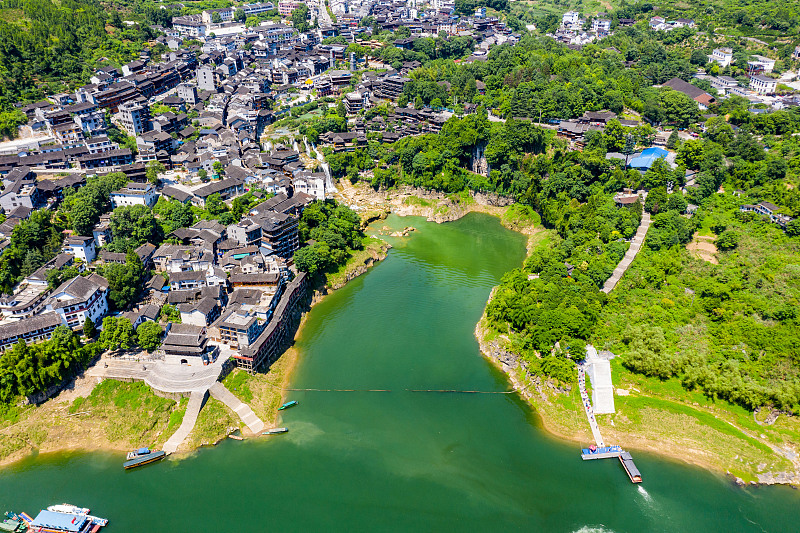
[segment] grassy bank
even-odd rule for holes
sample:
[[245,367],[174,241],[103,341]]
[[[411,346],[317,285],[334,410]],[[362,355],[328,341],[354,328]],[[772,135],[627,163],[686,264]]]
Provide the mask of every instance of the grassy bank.
[[47,452],[69,449],[101,449],[126,450],[141,446],[160,447],[180,424],[185,410],[185,400],[180,403],[157,396],[143,383],[127,383],[111,380],[106,380],[96,386],[77,387],[75,391],[67,391],[39,406],[27,406],[7,413],[0,423],[0,464],[10,463],[34,451]]
[[248,404],[257,416],[269,427],[276,425],[278,409],[283,402],[283,390],[288,384],[290,374],[296,363],[298,356],[297,350],[292,347],[287,350],[270,368],[266,373],[260,373],[252,375],[240,369],[235,369],[223,380],[223,384],[236,396],[243,402]]
[[350,256],[346,262],[335,271],[326,273],[325,284],[328,288],[336,289],[342,287],[351,279],[362,273],[367,268],[375,262],[384,258],[388,249],[387,243],[376,237],[366,236],[362,239],[363,249],[359,250],[349,250]]

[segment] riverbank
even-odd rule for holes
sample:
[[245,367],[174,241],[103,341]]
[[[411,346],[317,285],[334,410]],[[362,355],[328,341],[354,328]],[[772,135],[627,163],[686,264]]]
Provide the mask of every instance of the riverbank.
[[[739,407],[723,401],[714,402],[701,394],[687,391],[675,379],[664,382],[629,372],[617,359],[612,362],[617,413],[597,416],[605,440],[631,449],[644,451],[697,466],[728,477],[737,484],[781,484],[800,485],[800,455],[795,452],[792,445],[800,434],[800,421],[797,417],[769,411],[761,414],[761,418]],[[474,195],[449,195],[406,186],[391,191],[375,191],[363,183],[352,185],[345,181],[340,185],[342,200],[364,212],[424,216],[430,221],[441,222],[455,220],[471,212],[483,212],[500,218],[504,226],[528,236],[528,255],[537,246],[544,245],[556,235],[541,228],[539,220],[497,198]],[[518,356],[511,353],[512,340],[487,327],[485,313],[475,332],[484,355],[506,374],[511,384],[539,415],[543,428],[555,437],[588,446],[592,441],[590,430],[580,406],[578,392],[529,374]]]
[[[683,390],[679,383],[655,383],[653,379],[634,374],[626,370],[617,359],[611,363],[615,389],[616,414],[597,416],[597,421],[606,443],[620,445],[627,449],[643,451],[700,467],[718,474],[727,475],[735,484],[788,484],[796,486],[800,484],[796,458],[786,444],[767,439],[759,430],[759,423],[743,409],[721,402],[716,404]],[[537,412],[543,428],[555,437],[576,443],[576,458],[579,449],[593,443],[591,432],[582,410],[577,387],[566,387],[528,372],[525,360],[513,352],[513,340],[489,326],[485,313],[474,329],[482,354],[507,375],[512,386]],[[783,416],[780,422],[787,433],[796,434],[798,423],[796,418]],[[659,385],[670,392],[651,390]]]
[[[35,454],[70,451],[81,452],[103,451],[120,454],[143,445],[159,450],[181,423],[188,399],[175,400],[163,398],[142,383],[125,383],[108,379],[98,384],[93,378],[79,377],[59,394],[40,405],[13,408],[0,419],[0,466],[8,465]],[[278,409],[284,400],[284,390],[288,387],[292,371],[299,357],[297,350],[291,344],[267,372],[251,375],[236,368],[222,381],[232,393],[252,408],[269,428],[278,423]],[[191,434],[177,451],[183,455],[205,446],[214,445],[225,439],[231,432],[244,430],[241,419],[217,399],[209,398],[198,416],[197,422]],[[311,298],[310,309],[327,294],[340,288],[384,258],[392,246],[376,237],[364,237],[363,249],[351,251],[351,256],[341,268],[320,278]],[[307,316],[305,311],[293,338],[300,335]]]

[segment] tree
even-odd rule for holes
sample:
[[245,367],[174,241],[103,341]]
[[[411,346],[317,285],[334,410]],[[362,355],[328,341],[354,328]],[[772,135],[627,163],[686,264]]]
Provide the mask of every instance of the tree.
[[137,246],[147,242],[157,245],[163,240],[163,234],[160,226],[151,209],[144,205],[139,204],[131,206],[122,206],[115,209],[111,217],[110,224],[114,239],[129,239]]
[[198,175],[202,182],[207,182],[208,180],[208,174],[206,170],[205,169],[201,169],[198,171]]
[[738,246],[740,237],[739,233],[732,230],[728,230],[721,233],[718,237],[715,242],[716,247],[721,250],[726,251],[732,250]]
[[259,18],[255,16],[251,16],[246,18],[245,23],[245,27],[249,28],[259,26],[260,22]]
[[707,54],[701,49],[695,49],[692,53],[690,57],[690,62],[695,65],[699,66],[703,66],[707,64],[709,60]]
[[247,17],[246,14],[243,9],[240,8],[235,10],[234,15],[234,20],[241,23],[246,22]]
[[97,332],[94,322],[90,319],[85,319],[83,326],[83,333],[86,339],[93,339]]
[[152,183],[153,185],[157,185],[159,180],[158,175],[166,170],[163,164],[157,161],[151,161],[147,166],[146,171],[146,175],[148,182]]
[[205,202],[205,208],[212,216],[216,216],[228,211],[228,207],[225,203],[220,197],[219,193],[214,193],[207,198]]
[[676,149],[680,141],[677,128],[673,130],[668,138],[666,145],[666,148],[672,150]]
[[222,22],[221,16],[218,11],[214,11],[211,18],[212,23],[218,24]]
[[126,256],[126,260],[125,264],[114,264],[106,265],[102,270],[102,275],[109,281],[109,300],[113,308],[118,309],[125,309],[136,300],[146,275],[146,272],[140,258],[130,249]]
[[292,11],[291,18],[292,24],[295,29],[301,33],[308,31],[310,26],[307,20],[308,19],[309,9],[306,4],[300,4],[297,8]]
[[605,143],[607,151],[612,151],[619,152],[625,147],[625,131],[618,119],[613,119],[608,122],[603,133]]
[[177,323],[181,323],[181,319],[180,312],[175,306],[169,304],[165,304],[161,309],[159,314],[159,318],[168,322]]
[[222,177],[224,174],[224,169],[223,164],[219,161],[214,161],[212,167],[217,177]]
[[162,344],[161,337],[163,333],[163,328],[158,323],[150,321],[146,321],[139,326],[136,331],[139,346],[148,352],[151,353]]
[[133,327],[131,323],[127,318],[108,316],[103,319],[102,326],[102,331],[98,340],[104,350],[112,351],[120,349],[126,350],[131,348],[135,342],[135,335]]
[[786,224],[786,234],[791,237],[795,237],[800,236],[800,218],[796,218]]

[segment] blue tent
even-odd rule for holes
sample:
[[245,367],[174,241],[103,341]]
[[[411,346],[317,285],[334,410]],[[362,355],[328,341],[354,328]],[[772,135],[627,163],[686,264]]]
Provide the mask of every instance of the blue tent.
[[668,154],[668,151],[659,147],[646,148],[640,155],[639,155],[631,160],[628,167],[643,170],[648,170],[658,158],[666,158]]

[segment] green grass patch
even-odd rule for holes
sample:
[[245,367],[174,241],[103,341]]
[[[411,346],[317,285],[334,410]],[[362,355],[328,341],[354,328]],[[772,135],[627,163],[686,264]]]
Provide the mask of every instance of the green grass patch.
[[502,225],[512,228],[517,228],[541,225],[541,217],[531,207],[523,204],[515,203],[508,207],[501,218]]
[[141,382],[127,383],[111,380],[105,380],[94,388],[92,392],[80,405],[90,411],[93,419],[103,419],[107,438],[113,442],[123,441],[133,446],[153,445],[167,440],[166,430],[169,424],[171,414],[177,403],[173,400],[156,396],[148,386]]
[[248,373],[237,368],[232,371],[229,375],[224,378],[223,383],[225,387],[241,400],[246,403],[252,402],[253,398],[253,393],[249,385],[250,376]]
[[341,287],[347,280],[350,273],[370,260],[378,256],[385,242],[377,237],[365,236],[362,240],[362,250],[349,250],[350,257],[344,264],[339,266],[336,270],[326,273],[326,285],[329,287]]
[[67,411],[71,414],[75,414],[80,409],[84,402],[86,398],[84,397],[77,397],[72,403]]
[[637,396],[623,396],[615,398],[616,403],[631,421],[637,421],[635,411],[647,408],[657,409],[679,415],[687,415],[696,419],[699,423],[720,433],[746,442],[753,447],[768,455],[773,453],[769,447],[757,440],[750,437],[709,413],[698,410],[685,405],[667,400],[649,397]]
[[170,414],[166,432],[170,437],[179,428],[183,421],[188,403],[188,398],[184,397],[183,396],[175,409]]
[[226,436],[230,428],[237,428],[241,427],[240,419],[220,401],[210,397],[209,398],[199,415],[194,429],[189,438],[191,447],[195,447],[215,443]]
[[435,206],[437,202],[418,197],[414,195],[407,197],[403,200],[403,205],[422,207],[429,208]]

